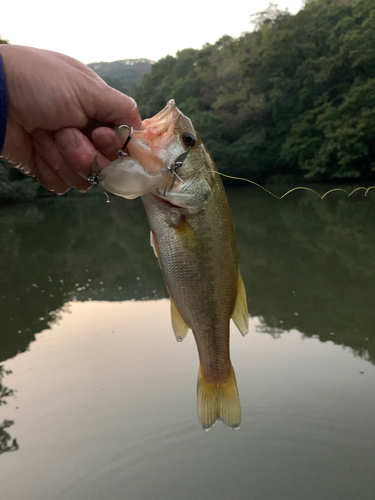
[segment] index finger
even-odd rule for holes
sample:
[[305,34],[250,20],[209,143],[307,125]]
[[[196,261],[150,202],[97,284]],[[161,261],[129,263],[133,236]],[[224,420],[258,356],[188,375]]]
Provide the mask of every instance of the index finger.
[[132,127],[136,130],[142,130],[144,127],[139,112],[138,107],[134,99],[110,87],[109,86],[105,99],[101,98],[99,103],[98,103],[95,115],[95,119],[100,123],[105,124],[124,125],[128,125]]

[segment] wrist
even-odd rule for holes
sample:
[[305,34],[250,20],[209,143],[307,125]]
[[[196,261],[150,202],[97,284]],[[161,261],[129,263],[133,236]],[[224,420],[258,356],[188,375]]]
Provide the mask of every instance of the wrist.
[[0,154],[2,152],[5,140],[6,131],[8,115],[8,96],[6,79],[5,74],[1,52],[0,53]]

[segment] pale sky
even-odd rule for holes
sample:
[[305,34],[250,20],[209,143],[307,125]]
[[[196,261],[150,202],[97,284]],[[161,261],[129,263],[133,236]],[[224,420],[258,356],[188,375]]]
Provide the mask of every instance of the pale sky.
[[[92,0],[66,0],[59,2],[43,0],[5,1],[1,7],[0,34],[3,39],[7,39],[13,44],[25,45],[57,51],[71,56],[85,63],[133,58],[147,58],[155,61],[169,54],[174,56],[176,51],[191,47],[199,49],[206,43],[213,43],[226,33],[237,38],[243,31],[251,31],[250,15],[266,9],[270,0],[255,0],[251,1],[237,0],[144,0],[131,2],[115,0],[104,2]],[[287,8],[293,15],[302,8],[303,0],[273,0],[282,11]]]

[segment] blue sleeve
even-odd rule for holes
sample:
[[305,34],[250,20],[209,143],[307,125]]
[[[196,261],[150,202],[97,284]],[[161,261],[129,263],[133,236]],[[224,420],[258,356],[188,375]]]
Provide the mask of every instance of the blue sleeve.
[[6,130],[8,110],[8,99],[6,82],[2,58],[0,53],[0,155],[4,145]]

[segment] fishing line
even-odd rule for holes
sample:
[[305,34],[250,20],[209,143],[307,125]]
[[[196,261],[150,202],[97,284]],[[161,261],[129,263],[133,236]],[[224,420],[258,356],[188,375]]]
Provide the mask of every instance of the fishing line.
[[367,197],[371,189],[375,189],[375,186],[371,186],[367,188],[363,187],[358,187],[350,192],[342,188],[335,188],[328,190],[325,194],[321,195],[316,191],[310,188],[301,186],[295,187],[289,190],[279,197],[261,185],[251,180],[242,177],[238,177],[229,175],[216,171],[212,171],[223,177],[230,179],[244,181],[254,185],[258,187],[275,198],[280,200],[284,198],[291,193],[298,190],[302,190],[311,192],[318,196],[322,200],[329,194],[333,192],[344,192],[348,197],[352,196],[356,192],[361,190],[365,190],[364,196]]

